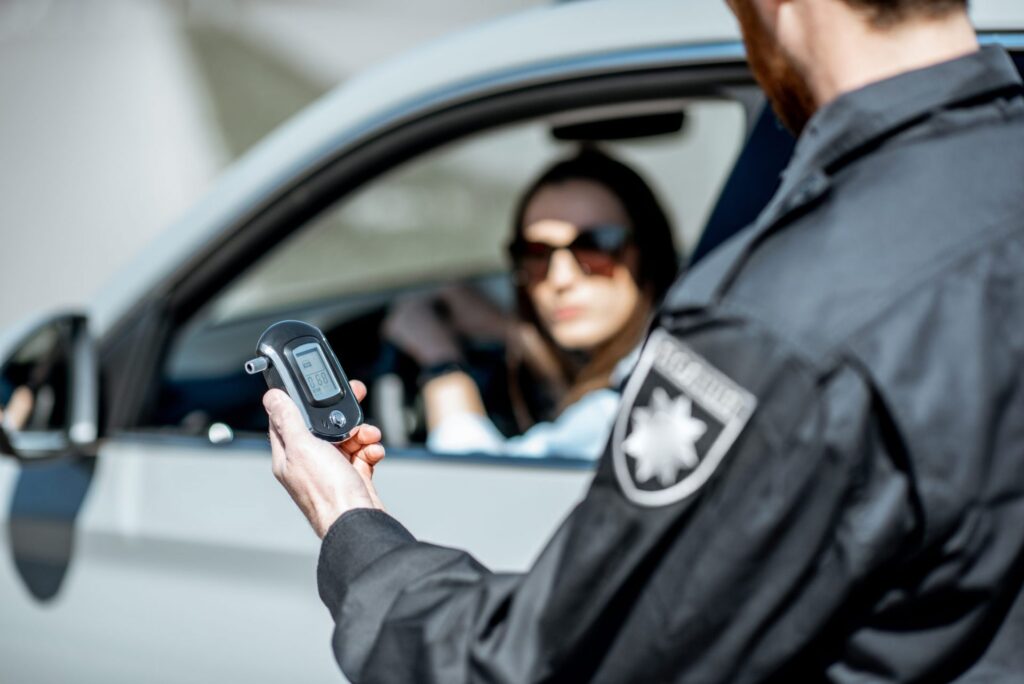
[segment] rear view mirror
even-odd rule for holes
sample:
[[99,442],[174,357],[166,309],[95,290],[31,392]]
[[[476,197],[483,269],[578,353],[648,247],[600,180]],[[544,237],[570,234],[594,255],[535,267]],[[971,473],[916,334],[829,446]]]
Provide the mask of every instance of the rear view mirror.
[[624,140],[673,134],[682,131],[686,120],[684,112],[680,110],[639,115],[616,117],[557,126],[552,129],[551,134],[557,140],[583,142],[615,140]]
[[94,347],[88,332],[85,316],[68,314],[53,318],[34,328],[15,345],[0,365],[0,453],[23,459],[87,453],[96,442],[98,427],[98,375]]

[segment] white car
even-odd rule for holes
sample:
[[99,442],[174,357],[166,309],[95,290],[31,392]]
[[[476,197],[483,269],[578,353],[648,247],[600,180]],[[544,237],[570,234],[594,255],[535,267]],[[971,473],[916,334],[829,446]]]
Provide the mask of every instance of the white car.
[[[516,195],[541,168],[582,143],[599,143],[643,172],[671,212],[680,246],[698,257],[744,226],[767,203],[793,142],[775,123],[745,65],[737,27],[721,1],[657,0],[646,2],[586,2],[544,7],[426,46],[345,83],[281,128],[230,169],[210,194],[86,311],[56,315],[12,338],[0,356],[0,404],[18,405],[15,388],[32,393],[32,412],[22,430],[0,431],[0,530],[0,682],[328,682],[342,679],[328,646],[333,622],[315,594],[317,539],[271,473],[259,379],[242,371],[262,330],[279,319],[302,319],[323,328],[350,375],[371,386],[365,413],[386,432],[390,454],[376,476],[384,502],[419,538],[468,549],[494,569],[524,569],[587,486],[591,467],[576,460],[434,455],[425,449],[407,361],[380,340],[380,322],[395,296],[453,282],[467,283],[507,306],[512,293],[504,251]],[[983,41],[1005,45],[1024,68],[1024,2],[975,0],[971,8]],[[482,373],[500,371],[502,350],[479,345],[466,351]]]

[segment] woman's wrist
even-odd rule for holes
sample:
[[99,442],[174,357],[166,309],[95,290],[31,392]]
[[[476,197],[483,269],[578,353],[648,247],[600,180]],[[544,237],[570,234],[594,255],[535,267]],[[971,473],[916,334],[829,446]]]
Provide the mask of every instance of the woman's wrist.
[[464,371],[452,371],[436,377],[423,384],[421,390],[425,406],[428,430],[432,430],[449,416],[460,413],[469,413],[477,415],[486,415],[481,396],[474,380]]

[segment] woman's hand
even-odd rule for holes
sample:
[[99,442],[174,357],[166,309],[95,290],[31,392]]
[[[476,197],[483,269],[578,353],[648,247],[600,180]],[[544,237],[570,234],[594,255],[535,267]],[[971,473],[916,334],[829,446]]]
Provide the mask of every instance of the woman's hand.
[[[471,288],[460,285],[441,289],[429,295],[420,295],[401,298],[393,305],[383,326],[383,335],[410,356],[424,369],[464,359],[456,334],[469,338],[500,340],[507,334],[508,320],[497,307]],[[472,378],[464,372],[453,371],[425,381],[421,379],[427,429],[433,430],[450,416],[460,414],[487,415],[479,389]],[[444,321],[437,311],[438,305],[445,305],[448,315]]]
[[452,326],[461,334],[469,338],[480,340],[504,341],[509,333],[510,319],[509,315],[475,288],[460,284],[446,287],[440,291],[439,298],[446,306],[451,315]]
[[[281,390],[271,389],[264,396],[263,402],[270,420],[269,434],[271,446],[273,472],[311,524],[317,535],[322,538],[340,515],[354,508],[383,508],[372,481],[373,468],[384,458],[384,447],[380,444],[381,434],[378,428],[365,424],[359,426],[348,440],[337,446],[317,438],[308,431],[298,409],[288,395]],[[366,393],[365,384],[352,380],[351,387],[360,402]]]
[[457,361],[461,359],[461,353],[455,336],[449,326],[441,319],[435,308],[437,301],[433,296],[416,295],[400,298],[391,308],[383,325],[383,334],[388,340],[415,360],[420,367],[424,368],[450,361]]

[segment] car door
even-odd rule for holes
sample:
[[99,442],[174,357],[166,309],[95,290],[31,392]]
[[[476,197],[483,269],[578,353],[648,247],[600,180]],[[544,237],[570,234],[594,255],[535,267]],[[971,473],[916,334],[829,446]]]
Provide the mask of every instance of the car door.
[[[524,569],[588,485],[591,464],[554,457],[544,459],[436,455],[425,450],[405,362],[382,342],[379,324],[394,298],[457,281],[507,306],[511,291],[502,252],[515,195],[543,165],[581,143],[601,143],[645,173],[673,213],[680,245],[692,250],[744,143],[760,100],[733,45],[720,48],[620,55],[549,67],[540,81],[533,70],[445,101],[442,97],[370,136],[366,144],[338,155],[327,167],[296,169],[289,192],[266,198],[207,255],[183,264],[177,281],[138,303],[134,315],[103,341],[100,351],[105,393],[105,430],[95,459],[58,459],[31,465],[0,464],[10,530],[44,519],[60,538],[42,553],[34,535],[8,535],[11,562],[0,567],[5,607],[0,612],[0,678],[4,681],[338,681],[328,642],[333,623],[315,595],[316,538],[272,475],[259,398],[264,387],[241,370],[264,326],[279,319],[300,318],[326,330],[349,374],[369,383],[368,418],[391,427],[389,455],[376,477],[387,508],[421,539],[467,549],[496,570]],[[481,344],[473,352],[487,368],[501,362],[501,352]],[[761,175],[769,194],[776,177]]]

